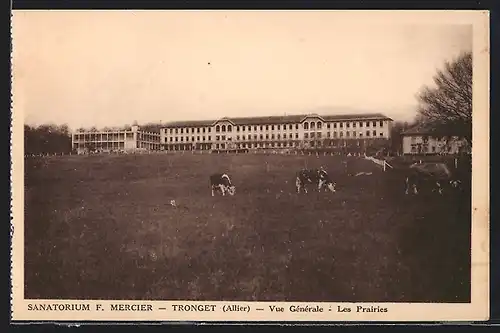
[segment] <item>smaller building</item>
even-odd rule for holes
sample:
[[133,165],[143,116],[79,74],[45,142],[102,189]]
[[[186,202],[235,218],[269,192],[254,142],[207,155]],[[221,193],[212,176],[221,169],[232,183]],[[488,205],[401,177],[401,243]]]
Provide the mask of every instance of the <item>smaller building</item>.
[[434,134],[432,134],[431,127],[420,124],[402,132],[402,150],[403,154],[408,155],[450,154],[457,154],[465,152],[470,152],[470,148],[466,139],[457,136],[449,137],[438,137]]
[[93,152],[113,152],[143,150],[160,150],[160,133],[149,132],[141,131],[138,125],[133,125],[129,129],[100,131],[78,131],[72,134],[72,147],[75,152],[79,154],[83,154]]

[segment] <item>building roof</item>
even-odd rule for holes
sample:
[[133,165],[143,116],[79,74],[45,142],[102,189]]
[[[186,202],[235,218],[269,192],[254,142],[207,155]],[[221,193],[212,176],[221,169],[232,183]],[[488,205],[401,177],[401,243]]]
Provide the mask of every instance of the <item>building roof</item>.
[[249,125],[272,124],[278,124],[299,123],[306,120],[308,118],[312,118],[316,117],[324,120],[325,121],[341,121],[364,120],[392,120],[392,119],[380,113],[366,113],[362,114],[327,115],[311,114],[292,115],[280,116],[247,117],[224,117],[220,119],[210,120],[178,121],[170,122],[163,125],[163,127],[188,127],[211,126],[220,121],[224,121],[225,120],[235,125]]
[[431,134],[431,133],[433,129],[429,124],[418,124],[408,129],[401,132],[402,135],[424,135]]

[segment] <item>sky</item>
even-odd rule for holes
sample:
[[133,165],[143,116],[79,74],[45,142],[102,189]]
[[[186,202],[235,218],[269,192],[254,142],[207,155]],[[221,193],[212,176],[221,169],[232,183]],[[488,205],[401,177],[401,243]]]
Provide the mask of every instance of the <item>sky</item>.
[[472,27],[463,21],[413,14],[404,15],[321,11],[302,12],[210,11],[14,11],[12,27],[13,49],[13,87],[14,113],[22,113],[27,124],[67,124],[71,129],[144,123],[231,117],[316,113],[331,114],[380,112],[396,120],[411,120],[416,114],[416,95],[423,86],[432,84],[437,69],[463,52],[472,50]]

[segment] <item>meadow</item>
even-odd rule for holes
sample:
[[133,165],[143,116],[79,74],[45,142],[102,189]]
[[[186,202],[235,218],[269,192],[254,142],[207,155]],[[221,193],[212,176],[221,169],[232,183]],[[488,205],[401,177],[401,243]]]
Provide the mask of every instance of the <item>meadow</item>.
[[[229,154],[225,155],[138,154],[120,155],[29,157],[25,161],[25,298],[100,299],[294,301],[470,302],[470,197],[404,196],[404,182],[395,170],[384,172],[379,166],[360,157],[325,156]],[[295,174],[301,167],[315,167],[324,166],[337,184],[337,193],[295,193]],[[209,175],[216,172],[228,172],[236,186],[236,196],[210,196]],[[354,176],[360,172],[372,172],[368,175]]]

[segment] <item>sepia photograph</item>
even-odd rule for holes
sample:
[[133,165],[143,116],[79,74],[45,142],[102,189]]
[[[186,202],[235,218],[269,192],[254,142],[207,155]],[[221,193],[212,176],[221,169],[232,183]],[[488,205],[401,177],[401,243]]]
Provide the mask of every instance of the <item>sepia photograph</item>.
[[[477,317],[488,318],[489,146],[489,59],[488,12],[475,11],[451,12],[271,11],[16,11],[12,15],[12,234],[12,287],[14,316],[21,319],[157,319],[199,318],[225,320],[237,318],[276,320],[382,320]],[[421,314],[410,310],[396,316],[404,304],[420,305]],[[443,310],[424,311],[427,304],[443,305]]]

